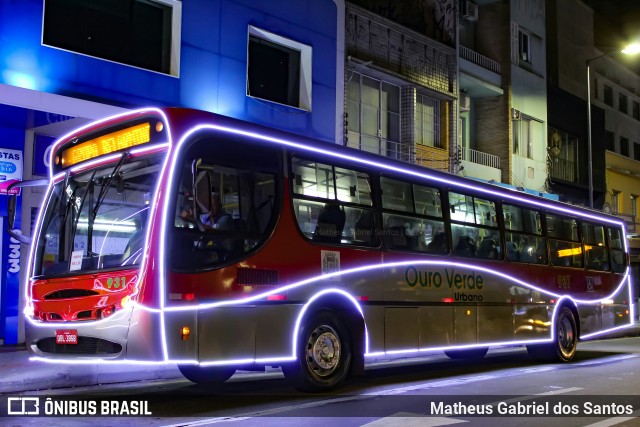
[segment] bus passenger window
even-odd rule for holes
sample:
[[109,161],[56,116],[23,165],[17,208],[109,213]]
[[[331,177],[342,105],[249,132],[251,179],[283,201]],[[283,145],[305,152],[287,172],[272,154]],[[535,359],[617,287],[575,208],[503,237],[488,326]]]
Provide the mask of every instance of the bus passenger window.
[[470,236],[466,235],[459,236],[455,247],[454,248],[454,253],[461,256],[465,256],[474,257],[476,254],[476,247],[475,242]]
[[479,258],[494,259],[499,258],[498,251],[499,251],[497,242],[494,235],[490,235],[485,237],[481,240],[478,248],[477,255]]
[[346,219],[345,213],[341,207],[334,203],[327,203],[321,211],[318,217],[316,228],[313,235],[313,240],[318,241],[332,243],[339,243],[341,239]]
[[347,234],[353,236],[353,243],[369,245],[378,245],[378,239],[374,211],[370,209],[344,208],[349,214],[353,213],[353,215],[348,215],[349,218],[355,217],[355,220],[352,224],[351,221],[347,221],[345,228],[348,232]]
[[611,265],[613,272],[618,273],[624,273],[626,269],[626,260],[624,248],[622,244],[622,233],[620,229],[616,228],[609,228],[609,243],[611,250]]
[[443,254],[448,253],[449,249],[448,248],[448,244],[446,235],[444,231],[440,231],[433,234],[432,240],[427,244],[426,248],[426,252]]
[[594,270],[608,271],[610,266],[609,258],[609,251],[606,243],[605,234],[605,227],[601,225],[583,223],[582,226],[586,264],[587,268]]

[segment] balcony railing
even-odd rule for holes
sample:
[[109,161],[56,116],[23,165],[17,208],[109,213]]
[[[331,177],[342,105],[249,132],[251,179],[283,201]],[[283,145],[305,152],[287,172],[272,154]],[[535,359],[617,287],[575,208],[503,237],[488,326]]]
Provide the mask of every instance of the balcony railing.
[[560,179],[564,181],[571,182],[577,182],[577,166],[576,162],[567,160],[559,159],[552,159],[550,162],[550,174],[552,178]]
[[347,146],[390,158],[395,159],[414,164],[416,163],[416,156],[415,147],[400,143],[401,142],[390,141],[385,139],[363,138],[361,143],[356,138],[355,140],[349,139]]
[[460,46],[460,57],[495,73],[500,74],[501,72],[500,64],[499,63],[464,46]]
[[462,160],[463,160],[482,165],[495,168],[500,169],[500,157],[487,153],[468,148],[462,148]]

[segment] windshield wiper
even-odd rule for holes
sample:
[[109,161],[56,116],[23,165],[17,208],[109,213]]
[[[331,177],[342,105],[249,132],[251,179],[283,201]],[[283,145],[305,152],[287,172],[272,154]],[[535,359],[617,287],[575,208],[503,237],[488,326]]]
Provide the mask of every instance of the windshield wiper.
[[107,182],[102,184],[101,188],[95,203],[90,220],[90,228],[92,228],[91,225],[97,214],[98,209],[106,196],[109,189],[119,170],[130,155],[129,152],[124,152],[121,157],[108,179]]

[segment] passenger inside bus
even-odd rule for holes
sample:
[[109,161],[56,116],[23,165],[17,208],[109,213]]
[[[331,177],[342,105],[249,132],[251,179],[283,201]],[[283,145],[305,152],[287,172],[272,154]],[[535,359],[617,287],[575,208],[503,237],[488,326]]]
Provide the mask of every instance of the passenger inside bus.
[[457,255],[472,257],[476,256],[476,246],[474,241],[469,235],[463,235],[458,238],[458,241],[454,249],[454,253]]
[[357,242],[363,242],[369,244],[375,243],[377,239],[376,238],[376,230],[374,214],[372,210],[368,209],[363,209],[355,222],[354,229],[354,240]]
[[487,236],[480,242],[477,254],[477,256],[481,258],[493,259],[497,259],[499,256],[499,252],[496,240],[495,240],[494,236]]
[[448,252],[447,241],[446,235],[443,231],[435,233],[430,243],[428,243],[426,248],[427,252],[434,253],[444,253]]
[[516,242],[511,241],[507,241],[506,244],[506,252],[507,260],[512,261],[520,261],[520,254],[518,246]]
[[339,205],[327,202],[319,214],[313,237],[314,240],[333,243],[337,243],[340,242],[346,219],[346,215]]
[[200,218],[201,222],[207,227],[217,230],[226,231],[232,231],[234,228],[234,224],[232,216],[223,208],[221,198],[219,193],[213,192],[211,195],[209,212],[201,215]]

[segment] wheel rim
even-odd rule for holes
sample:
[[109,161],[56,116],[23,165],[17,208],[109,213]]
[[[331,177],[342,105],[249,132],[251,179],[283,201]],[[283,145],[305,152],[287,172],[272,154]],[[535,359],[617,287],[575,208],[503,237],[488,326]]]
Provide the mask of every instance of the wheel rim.
[[341,345],[339,337],[337,333],[332,327],[325,325],[320,325],[310,335],[307,344],[307,353],[306,358],[308,367],[317,375],[321,377],[325,377],[330,375],[335,371],[339,364],[341,356]]
[[575,349],[576,337],[576,332],[572,322],[569,317],[565,315],[560,318],[558,323],[557,338],[559,348],[562,353],[563,357],[570,357]]

